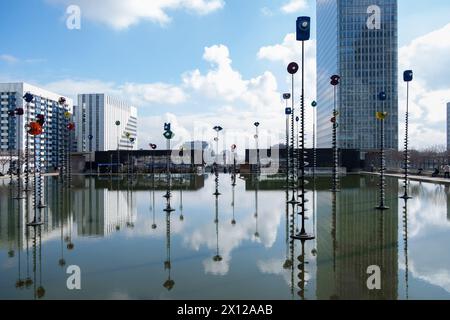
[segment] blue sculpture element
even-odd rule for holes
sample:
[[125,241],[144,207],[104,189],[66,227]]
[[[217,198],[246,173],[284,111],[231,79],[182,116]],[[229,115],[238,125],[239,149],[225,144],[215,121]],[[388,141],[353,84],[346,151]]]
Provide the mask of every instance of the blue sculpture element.
[[23,97],[23,99],[26,101],[24,102],[31,103],[33,101],[34,97],[31,93],[26,93]]
[[289,100],[291,98],[291,94],[290,93],[287,93],[283,94],[283,99],[285,100]]
[[170,131],[171,129],[171,124],[169,123],[165,123],[164,126],[164,130],[166,131]]
[[378,99],[381,101],[385,101],[387,98],[387,96],[385,92],[380,92],[378,95]]
[[289,107],[285,109],[285,114],[287,115],[291,115],[292,113],[292,108],[289,108]]
[[311,23],[311,17],[307,17],[303,16],[305,17],[298,17],[297,19],[296,26],[297,24],[296,33],[296,37],[297,41],[306,41],[310,39]]
[[405,82],[411,82],[413,79],[413,72],[412,70],[408,70],[404,72],[403,78]]

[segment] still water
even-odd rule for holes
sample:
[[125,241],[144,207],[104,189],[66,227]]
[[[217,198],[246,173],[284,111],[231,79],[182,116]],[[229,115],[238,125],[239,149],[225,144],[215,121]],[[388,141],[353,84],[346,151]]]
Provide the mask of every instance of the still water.
[[[289,236],[301,222],[293,221],[291,205],[287,205],[284,177],[237,176],[235,185],[231,175],[220,174],[216,182],[215,175],[178,175],[173,177],[170,206],[176,211],[165,213],[167,188],[164,176],[144,177],[131,181],[115,178],[88,179],[74,176],[72,189],[68,192],[56,178],[48,178],[44,186],[46,208],[42,210],[43,226],[26,228],[26,222],[33,219],[32,199],[13,200],[15,189],[11,190],[6,182],[0,182],[0,299],[296,299],[450,299],[450,189],[443,185],[411,182],[411,194],[414,198],[406,203],[398,198],[402,183],[396,179],[387,180],[389,211],[380,212],[373,209],[377,204],[377,179],[372,177],[349,176],[342,180],[342,191],[335,196],[329,191],[329,179],[319,178],[309,184],[306,231],[316,235],[316,239],[303,244],[297,240],[293,246]],[[68,290],[66,269],[73,264],[81,268],[81,290]],[[367,268],[373,265],[381,267],[381,290],[370,291],[367,287]]]

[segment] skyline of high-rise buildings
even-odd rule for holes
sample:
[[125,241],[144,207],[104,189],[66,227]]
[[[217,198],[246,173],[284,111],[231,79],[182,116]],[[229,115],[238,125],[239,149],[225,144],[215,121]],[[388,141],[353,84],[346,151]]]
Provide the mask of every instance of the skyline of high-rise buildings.
[[[380,125],[375,116],[376,111],[386,111],[389,115],[385,122],[385,146],[390,149],[398,149],[398,57],[398,45],[397,0],[362,0],[358,1],[338,0],[317,0],[317,99],[318,105],[317,136],[319,148],[330,148],[332,141],[332,124],[330,120],[333,115],[334,99],[333,88],[330,84],[330,77],[335,74],[341,76],[341,82],[337,89],[338,129],[338,147],[344,149],[374,150],[380,147],[379,131]],[[388,99],[383,103],[376,98],[381,91],[386,93]]]

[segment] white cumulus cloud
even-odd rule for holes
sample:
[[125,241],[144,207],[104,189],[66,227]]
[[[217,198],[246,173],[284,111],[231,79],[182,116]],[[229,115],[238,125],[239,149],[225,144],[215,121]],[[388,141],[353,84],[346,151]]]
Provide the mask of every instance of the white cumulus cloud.
[[297,12],[300,10],[302,10],[308,8],[308,5],[307,0],[290,0],[290,1],[286,3],[281,7],[281,11],[288,14]]
[[[410,139],[413,147],[421,149],[433,145],[446,145],[445,133],[446,103],[450,101],[450,79],[447,78],[447,72],[450,68],[450,23],[445,26],[415,39],[408,44],[399,49],[399,72],[401,77],[404,70],[410,69],[414,70],[415,78],[411,84],[410,99],[411,135]],[[406,109],[406,87],[401,78],[399,91],[401,130],[400,134],[404,132],[403,115]]]
[[116,29],[125,29],[140,22],[142,20],[150,21],[155,23],[166,24],[172,21],[167,11],[180,10],[186,10],[201,15],[205,15],[223,8],[224,4],[224,0],[129,0],[125,1],[121,0],[104,0],[100,1],[84,0],[46,0],[51,3],[68,6],[71,5],[78,5],[81,10],[82,17],[86,17],[87,19],[107,25]]

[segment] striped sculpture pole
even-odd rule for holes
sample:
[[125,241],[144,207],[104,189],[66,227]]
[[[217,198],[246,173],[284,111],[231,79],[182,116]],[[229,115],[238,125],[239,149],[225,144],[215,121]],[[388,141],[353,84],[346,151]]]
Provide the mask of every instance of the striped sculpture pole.
[[333,75],[330,82],[334,89],[334,99],[333,116],[331,120],[332,124],[332,138],[333,160],[332,183],[331,192],[340,192],[339,179],[339,154],[337,136],[337,130],[339,126],[338,120],[339,112],[337,108],[337,88],[340,83],[340,79],[341,79],[339,75]]
[[404,80],[407,85],[407,102],[406,106],[405,125],[405,129],[404,152],[404,168],[403,166],[404,172],[404,195],[400,198],[407,199],[411,199],[408,192],[409,174],[409,165],[410,161],[409,150],[409,84],[413,79],[413,71],[408,70],[404,72]]
[[387,97],[385,92],[380,92],[378,95],[378,100],[382,102],[383,106],[383,111],[376,113],[376,117],[379,122],[380,120],[380,170],[379,193],[379,202],[380,200],[379,206],[375,208],[382,211],[390,209],[385,204],[385,197],[386,193],[385,186],[386,188],[385,179],[386,164],[385,157],[385,139],[384,124],[387,117],[388,113],[384,111],[384,101],[386,101]]

